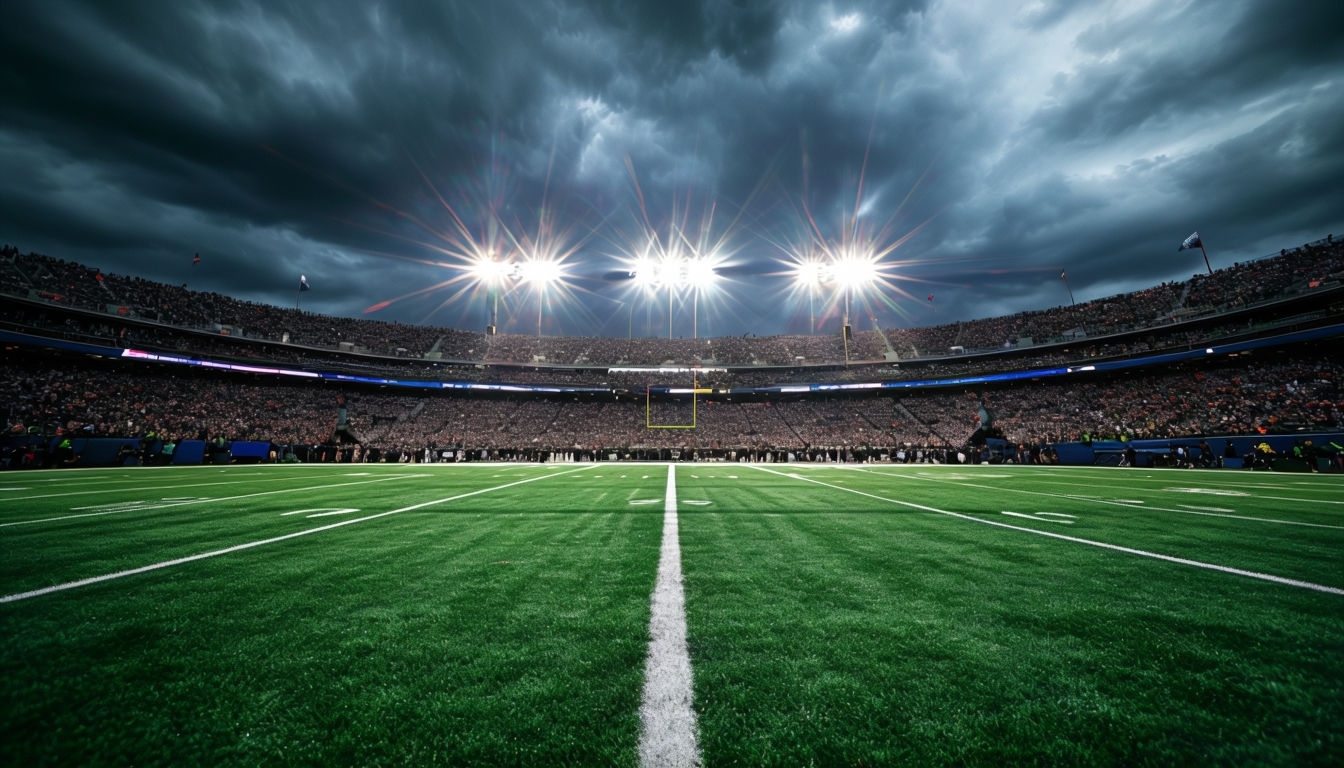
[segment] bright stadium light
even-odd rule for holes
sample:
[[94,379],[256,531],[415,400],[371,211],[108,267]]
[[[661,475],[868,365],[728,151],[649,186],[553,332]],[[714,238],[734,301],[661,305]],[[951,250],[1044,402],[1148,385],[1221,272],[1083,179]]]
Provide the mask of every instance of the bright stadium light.
[[709,257],[699,256],[684,261],[684,276],[686,281],[693,293],[692,309],[693,321],[693,339],[698,339],[698,302],[701,291],[711,289],[717,280],[719,276],[715,268],[715,260]]
[[832,280],[840,287],[848,290],[859,289],[866,287],[875,281],[879,274],[878,265],[873,258],[850,252],[839,256],[828,265],[828,271]]
[[815,333],[815,298],[825,280],[826,264],[820,260],[813,257],[791,262],[789,274],[795,288],[806,291],[809,304],[809,333]]
[[539,259],[530,259],[516,265],[515,276],[520,282],[531,286],[538,298],[537,333],[539,338],[542,334],[542,326],[544,295],[548,286],[561,282],[566,276],[563,263],[555,260]]
[[518,265],[507,257],[497,259],[492,251],[475,258],[467,267],[467,272],[480,284],[486,286],[491,300],[491,316],[487,333],[494,333],[497,329],[497,321],[499,294],[511,277],[515,277],[518,272]]
[[842,322],[842,334],[846,334],[846,341],[851,327],[850,318],[852,300],[855,293],[864,291],[876,282],[881,275],[877,257],[871,254],[860,254],[848,248],[834,257],[826,266],[827,276],[843,293],[844,312]]

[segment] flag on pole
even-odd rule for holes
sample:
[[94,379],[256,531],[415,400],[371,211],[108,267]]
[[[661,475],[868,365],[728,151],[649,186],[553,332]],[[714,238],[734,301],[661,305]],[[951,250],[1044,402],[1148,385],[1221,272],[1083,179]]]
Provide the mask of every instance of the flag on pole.
[[201,260],[199,253],[195,253],[192,263],[194,265],[199,264]]
[[299,292],[309,291],[310,287],[306,280],[306,275],[300,275],[299,286]]
[[1198,232],[1196,231],[1183,240],[1177,252],[1184,250],[1202,247],[1202,242]]
[[929,293],[927,299],[930,303],[934,301],[934,293]]

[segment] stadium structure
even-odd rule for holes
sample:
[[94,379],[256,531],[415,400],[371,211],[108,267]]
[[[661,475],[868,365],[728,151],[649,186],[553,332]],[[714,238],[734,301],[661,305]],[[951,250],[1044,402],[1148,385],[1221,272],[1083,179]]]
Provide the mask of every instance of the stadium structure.
[[610,339],[487,333],[320,316],[103,272],[97,267],[7,248],[0,264],[7,412],[5,467],[264,461],[345,462],[539,461],[980,462],[1235,466],[1338,471],[1341,440],[1344,251],[1333,236],[1191,279],[1067,307],[928,327],[789,336],[700,339]]

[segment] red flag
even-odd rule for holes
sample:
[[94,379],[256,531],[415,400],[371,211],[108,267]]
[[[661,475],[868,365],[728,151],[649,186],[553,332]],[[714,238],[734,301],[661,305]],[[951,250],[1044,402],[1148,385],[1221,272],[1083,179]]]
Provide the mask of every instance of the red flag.
[[201,258],[198,253],[196,253],[193,259],[192,264],[195,265],[201,262]]
[[930,303],[934,301],[934,293],[929,293],[927,299]]

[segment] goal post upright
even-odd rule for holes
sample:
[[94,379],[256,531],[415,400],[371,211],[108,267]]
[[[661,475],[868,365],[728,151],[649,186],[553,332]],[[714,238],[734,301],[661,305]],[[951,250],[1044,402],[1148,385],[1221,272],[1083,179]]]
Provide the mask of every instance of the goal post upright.
[[[646,429],[696,429],[698,419],[698,396],[702,393],[708,393],[713,390],[700,388],[693,372],[692,387],[687,391],[691,396],[691,419],[689,424],[654,424],[652,417],[652,385],[646,382]],[[680,393],[668,387],[668,397],[671,398]]]

